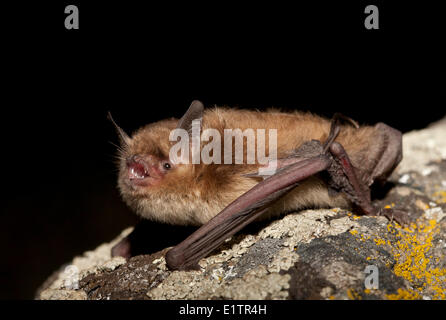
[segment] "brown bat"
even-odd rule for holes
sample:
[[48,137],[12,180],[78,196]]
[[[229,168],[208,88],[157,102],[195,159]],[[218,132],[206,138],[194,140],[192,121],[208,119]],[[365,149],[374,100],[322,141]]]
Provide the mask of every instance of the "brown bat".
[[[402,134],[382,122],[372,126],[359,126],[352,120],[337,114],[331,121],[309,113],[297,112],[288,113],[271,110],[264,112],[215,107],[204,110],[202,102],[194,101],[181,119],[169,119],[150,124],[140,129],[130,137],[114,123],[121,139],[120,157],[120,169],[118,184],[123,199],[136,213],[145,218],[173,224],[186,225],[202,225],[199,229],[167,253],[165,258],[170,269],[189,269],[197,267],[197,262],[217,248],[228,238],[253,221],[307,208],[322,208],[337,207],[356,210],[365,215],[384,215],[401,223],[405,222],[404,212],[394,209],[382,209],[373,205],[370,196],[370,186],[375,182],[384,182],[402,159]],[[235,163],[236,136],[230,136],[232,163],[176,163],[168,156],[175,141],[170,141],[169,137],[173,129],[184,129],[193,142],[194,123],[199,125],[201,141],[208,141],[202,135],[208,129],[213,129],[223,137],[227,129],[239,129],[243,132],[248,129],[269,131],[275,129],[277,134],[276,147],[277,160],[262,164],[258,158],[254,163],[248,161],[248,136],[243,139],[243,158],[241,163]],[[129,243],[125,240],[113,248],[113,255],[128,255]],[[274,161],[276,172],[262,173],[258,170],[268,166]],[[265,154],[270,152],[269,136],[265,141]],[[225,146],[222,138],[220,142],[213,137],[214,146]],[[202,153],[205,143],[198,148]],[[214,149],[211,155],[216,155]]]

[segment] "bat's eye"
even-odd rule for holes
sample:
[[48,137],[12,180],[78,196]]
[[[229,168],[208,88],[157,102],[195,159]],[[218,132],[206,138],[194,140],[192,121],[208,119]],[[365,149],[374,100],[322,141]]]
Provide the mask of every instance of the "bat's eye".
[[170,163],[166,162],[163,164],[163,168],[167,170],[170,170],[171,168],[171,167]]

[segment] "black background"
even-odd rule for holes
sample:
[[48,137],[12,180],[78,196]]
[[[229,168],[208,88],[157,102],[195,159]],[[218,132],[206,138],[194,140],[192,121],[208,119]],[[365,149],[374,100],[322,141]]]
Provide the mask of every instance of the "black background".
[[[199,99],[207,105],[222,105],[263,109],[273,106],[288,110],[307,110],[330,117],[334,112],[341,112],[363,123],[385,122],[405,132],[423,127],[444,115],[444,52],[439,48],[444,40],[438,8],[423,4],[344,1],[340,3],[314,1],[289,3],[275,2],[225,2],[176,4],[171,2],[153,4],[122,1],[81,1],[41,3],[35,1],[2,7],[2,84],[1,121],[3,186],[1,243],[5,249],[2,253],[0,299],[31,299],[39,285],[55,270],[74,256],[112,239],[126,226],[135,224],[136,218],[122,202],[116,189],[116,171],[113,159],[117,137],[105,114],[110,110],[120,126],[130,133],[146,123],[169,117],[180,117],[193,99]],[[69,4],[77,4],[80,12],[80,30],[64,29],[64,7]],[[367,4],[376,4],[380,10],[380,30],[364,29],[364,9]]]

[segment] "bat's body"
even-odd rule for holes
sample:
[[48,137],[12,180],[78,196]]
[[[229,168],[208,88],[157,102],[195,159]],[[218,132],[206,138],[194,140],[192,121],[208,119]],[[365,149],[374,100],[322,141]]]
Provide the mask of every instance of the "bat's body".
[[[208,223],[203,229],[206,236],[220,225],[241,212],[244,216],[241,222],[235,221],[216,235],[217,239],[228,237],[229,231],[236,230],[253,220],[307,208],[335,207],[350,208],[355,204],[366,214],[377,214],[382,213],[371,205],[369,187],[376,180],[386,180],[401,159],[401,133],[381,123],[375,126],[356,127],[349,124],[340,125],[339,121],[330,121],[321,117],[301,112],[285,113],[273,110],[265,112],[219,108],[203,110],[200,102],[195,102],[181,120],[171,119],[158,122],[140,129],[130,138],[118,128],[122,139],[120,171],[118,184],[123,198],[131,208],[143,217],[173,224],[190,225],[202,225]],[[265,168],[263,163],[246,164],[247,139],[244,139],[244,151],[243,164],[174,164],[169,160],[169,151],[173,144],[168,138],[172,130],[180,126],[190,132],[192,119],[202,118],[201,133],[210,128],[217,130],[223,138],[225,129],[265,129],[267,133],[271,129],[277,129],[277,147],[278,173],[266,179],[256,174],[259,168]],[[186,263],[183,256],[184,247],[168,254],[168,263],[174,268],[184,268],[192,266],[196,261]],[[208,250],[202,250],[206,243],[214,242],[214,237],[197,246],[201,258]],[[270,151],[267,137],[265,145],[266,155]],[[215,218],[218,223],[210,222],[218,213],[222,218]],[[194,243],[191,239],[186,247]],[[280,188],[268,190],[271,186]],[[207,144],[202,142],[201,149]]]

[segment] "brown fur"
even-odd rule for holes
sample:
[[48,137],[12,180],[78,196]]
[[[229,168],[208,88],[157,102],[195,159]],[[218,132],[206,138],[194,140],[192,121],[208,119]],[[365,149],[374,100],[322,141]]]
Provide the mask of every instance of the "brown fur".
[[[122,197],[130,207],[143,217],[173,224],[192,225],[203,225],[235,199],[258,183],[258,179],[244,176],[244,174],[254,172],[260,165],[235,164],[227,165],[184,164],[178,165],[166,174],[159,185],[134,189],[126,183],[126,170],[125,159],[136,154],[149,154],[161,159],[167,159],[173,142],[169,142],[169,132],[177,126],[178,119],[170,119],[147,125],[136,132],[127,144],[122,145],[120,169],[118,184]],[[312,114],[299,112],[287,113],[272,110],[265,112],[232,109],[215,107],[204,111],[202,126],[202,131],[208,128],[217,129],[221,134],[223,144],[223,129],[277,129],[278,158],[285,157],[305,142],[314,139],[324,142],[329,133],[330,121]],[[319,207],[349,207],[349,201],[341,194],[334,196],[329,195],[327,187],[321,179],[312,176],[271,207],[268,215],[283,213],[304,208]],[[340,133],[336,140],[342,144],[351,158],[353,164],[358,170],[360,178],[366,181],[368,172],[361,172],[360,167],[372,168],[380,154],[370,154],[370,144],[382,144],[383,140],[379,132],[375,127],[365,126],[358,129],[346,125],[341,127]],[[268,139],[265,144],[268,151]],[[246,140],[244,149],[246,158]],[[371,148],[376,151],[381,148]]]

